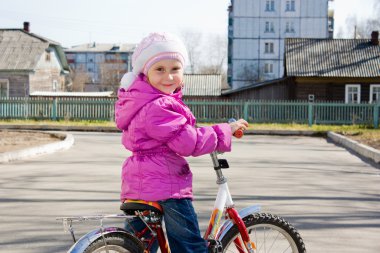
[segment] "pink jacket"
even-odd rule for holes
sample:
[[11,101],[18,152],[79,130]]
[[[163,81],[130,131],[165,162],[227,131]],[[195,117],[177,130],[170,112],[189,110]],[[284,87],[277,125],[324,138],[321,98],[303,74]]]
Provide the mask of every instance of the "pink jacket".
[[152,201],[164,200],[171,198],[192,198],[192,174],[184,156],[198,156],[210,153],[216,150],[224,152],[231,150],[231,130],[229,124],[220,124],[204,127],[195,127],[196,120],[190,110],[182,101],[182,95],[181,91],[168,95],[162,93],[146,82],[146,78],[141,74],[126,92],[122,87],[118,93],[118,100],[115,105],[116,121],[117,127],[122,130],[122,144],[129,150],[133,152],[132,156],[127,158],[123,165],[122,174],[121,200],[130,199]]

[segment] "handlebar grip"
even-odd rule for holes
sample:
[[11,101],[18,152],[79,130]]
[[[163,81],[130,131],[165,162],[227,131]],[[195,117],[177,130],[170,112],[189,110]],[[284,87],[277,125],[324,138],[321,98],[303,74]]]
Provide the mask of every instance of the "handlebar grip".
[[239,129],[235,131],[233,135],[237,138],[239,138],[243,137],[244,133],[243,130]]
[[[239,138],[243,137],[244,133],[242,129],[237,129],[239,130],[236,130],[233,134],[234,137]],[[232,118],[228,120],[228,123],[231,123],[236,121],[236,119]]]

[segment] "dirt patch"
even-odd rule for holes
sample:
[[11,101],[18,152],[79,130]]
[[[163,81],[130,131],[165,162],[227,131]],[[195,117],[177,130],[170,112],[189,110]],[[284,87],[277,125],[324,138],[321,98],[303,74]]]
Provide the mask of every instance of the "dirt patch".
[[356,141],[360,143],[376,149],[379,150],[380,150],[380,138],[378,137],[372,136],[374,137],[368,136],[362,136],[358,135],[360,136],[346,136],[346,137]]
[[0,153],[11,151],[19,150],[23,149],[42,145],[63,140],[58,135],[47,133],[32,131],[20,131],[4,130],[0,130]]

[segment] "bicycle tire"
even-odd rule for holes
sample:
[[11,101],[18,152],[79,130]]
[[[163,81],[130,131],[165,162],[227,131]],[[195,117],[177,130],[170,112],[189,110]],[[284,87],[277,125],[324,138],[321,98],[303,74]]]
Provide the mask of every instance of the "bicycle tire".
[[[280,217],[265,213],[256,213],[248,216],[243,219],[251,240],[257,246],[257,252],[263,252],[265,253],[270,252],[274,253],[279,252],[306,253],[305,245],[301,237],[296,228]],[[235,224],[226,234],[221,241],[223,248],[223,252],[226,253],[239,252],[236,246],[233,242],[236,237],[240,235],[238,228]]]
[[[132,239],[125,236],[119,235],[105,235],[105,238],[101,237],[92,243],[85,249],[83,253],[143,253],[144,249]],[[107,245],[107,250],[104,241],[104,239]]]

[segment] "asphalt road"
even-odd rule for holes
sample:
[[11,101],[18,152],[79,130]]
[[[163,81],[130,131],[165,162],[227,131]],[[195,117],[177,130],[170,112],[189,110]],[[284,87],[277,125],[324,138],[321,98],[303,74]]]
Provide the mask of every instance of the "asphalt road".
[[[222,156],[229,160],[231,168],[225,171],[236,206],[241,208],[254,204],[261,204],[263,212],[270,212],[282,216],[297,227],[305,242],[308,252],[335,252],[355,253],[360,252],[371,253],[380,252],[380,170],[368,164],[345,150],[321,138],[286,136],[247,136],[241,140],[234,140],[233,151]],[[71,238],[63,229],[56,217],[88,214],[119,213],[120,168],[125,156],[129,154],[120,144],[120,133],[92,133],[76,132],[74,146],[68,150],[23,161],[0,165],[0,253],[47,253],[64,252],[71,246]],[[211,162],[208,156],[189,159],[194,175],[195,206],[199,216],[201,228],[205,229],[217,190],[214,173]],[[96,227],[97,223],[87,222],[83,224],[75,224],[79,235]]]

